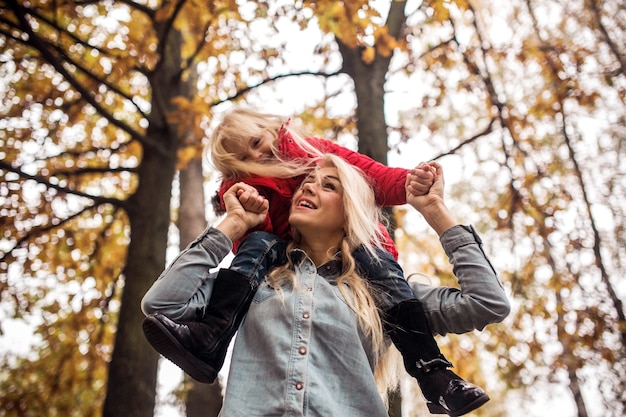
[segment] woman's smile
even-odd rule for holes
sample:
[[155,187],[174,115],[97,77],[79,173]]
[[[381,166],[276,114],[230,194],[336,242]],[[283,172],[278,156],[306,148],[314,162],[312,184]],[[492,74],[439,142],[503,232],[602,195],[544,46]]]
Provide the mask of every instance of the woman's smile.
[[338,176],[338,170],[334,167],[320,167],[308,175],[294,195],[289,218],[289,223],[307,240],[307,238],[322,239],[326,242],[335,242],[344,236],[345,214],[343,196],[343,188]]

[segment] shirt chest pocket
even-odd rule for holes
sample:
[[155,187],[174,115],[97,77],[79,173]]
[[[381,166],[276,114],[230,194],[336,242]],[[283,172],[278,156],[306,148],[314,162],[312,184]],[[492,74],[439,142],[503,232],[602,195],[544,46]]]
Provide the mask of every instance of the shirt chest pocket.
[[253,299],[253,303],[259,304],[271,297],[277,295],[275,290],[271,285],[270,287],[269,283],[265,280],[261,282]]
[[346,299],[346,296],[351,297],[351,291],[348,285],[346,284],[340,284],[338,285],[332,285],[332,291],[335,297],[348,307],[351,305],[348,301],[348,300],[352,301],[352,299],[350,298]]
[[253,299],[253,303],[260,304],[274,297],[281,297],[281,294],[292,292],[292,288],[291,284],[281,284],[281,290],[277,291],[275,287],[266,279],[261,282]]

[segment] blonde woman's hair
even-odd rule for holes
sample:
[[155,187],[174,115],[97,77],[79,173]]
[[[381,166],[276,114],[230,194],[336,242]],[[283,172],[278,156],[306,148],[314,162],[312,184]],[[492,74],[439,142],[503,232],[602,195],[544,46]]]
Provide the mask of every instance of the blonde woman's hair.
[[[303,174],[310,170],[309,166],[312,160],[320,156],[320,152],[306,141],[302,132],[288,126],[287,121],[276,115],[267,114],[244,108],[236,108],[225,115],[222,121],[215,129],[209,139],[209,143],[206,150],[209,155],[211,164],[221,173],[224,179],[240,179],[255,175],[268,177],[283,178],[291,177]],[[274,138],[272,150],[275,159],[261,162],[253,161],[241,161],[235,151],[242,146],[247,146],[252,138],[259,138],[266,132],[270,132]],[[288,160],[279,154],[277,146],[279,132],[281,128],[290,133],[296,145],[302,148],[311,157],[304,160]]]
[[[373,190],[361,171],[336,155],[324,154],[318,164],[325,167],[331,166],[336,168],[343,190],[343,202],[345,214],[345,235],[341,243],[342,274],[336,280],[337,286],[342,293],[347,303],[356,314],[361,329],[371,340],[377,362],[375,377],[380,393],[386,402],[388,390],[397,388],[398,382],[399,357],[396,349],[387,349],[390,343],[384,337],[383,326],[379,312],[368,287],[368,282],[359,275],[352,253],[359,247],[364,247],[374,258],[379,259],[374,248],[381,245],[382,235],[379,227],[382,217],[381,209],[376,205]],[[273,270],[269,275],[269,280],[278,291],[282,291],[281,284],[288,282],[296,286],[293,260],[288,254],[300,244],[301,236],[296,230],[292,230],[293,239],[287,247],[288,263]],[[328,250],[336,251],[336,247]]]

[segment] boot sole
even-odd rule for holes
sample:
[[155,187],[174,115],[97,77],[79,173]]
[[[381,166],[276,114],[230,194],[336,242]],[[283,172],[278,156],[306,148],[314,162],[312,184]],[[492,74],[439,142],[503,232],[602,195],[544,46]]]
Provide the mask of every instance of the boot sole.
[[176,365],[195,380],[204,383],[213,383],[217,377],[217,371],[200,359],[196,357],[183,347],[178,341],[159,320],[149,315],[143,322],[143,330],[146,337],[152,347],[164,357]]
[[482,394],[484,395],[478,397],[473,401],[462,408],[458,410],[448,410],[442,406],[438,404],[431,402],[427,402],[427,406],[431,414],[446,414],[452,417],[458,417],[468,413],[480,407],[490,400],[489,396],[486,394]]

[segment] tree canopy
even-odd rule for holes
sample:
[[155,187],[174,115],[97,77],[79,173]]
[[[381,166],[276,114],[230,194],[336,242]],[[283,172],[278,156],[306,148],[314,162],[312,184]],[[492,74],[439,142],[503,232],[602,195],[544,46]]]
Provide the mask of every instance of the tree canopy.
[[[551,386],[564,387],[578,416],[622,416],[626,400],[626,321],[623,303],[626,250],[625,215],[626,59],[624,1],[514,1],[503,3],[456,0],[400,1],[218,1],[158,0],[47,1],[0,0],[0,317],[5,337],[20,323],[32,345],[24,352],[0,351],[0,408],[5,416],[81,415],[153,415],[158,356],[142,338],[139,299],[164,267],[177,213],[176,175],[200,159],[207,134],[224,109],[241,104],[300,118],[314,133],[352,145],[378,160],[408,167],[426,159],[439,159],[449,173],[451,198],[460,221],[476,225],[515,307],[507,321],[476,334],[445,338],[446,349],[461,372],[499,396],[480,415],[514,415],[504,406],[514,400],[530,414],[538,391]],[[456,285],[434,237],[420,226],[420,219],[396,208],[397,240],[405,270],[439,277],[442,284]],[[215,219],[207,203],[206,219]],[[205,179],[216,179],[208,166]]]

